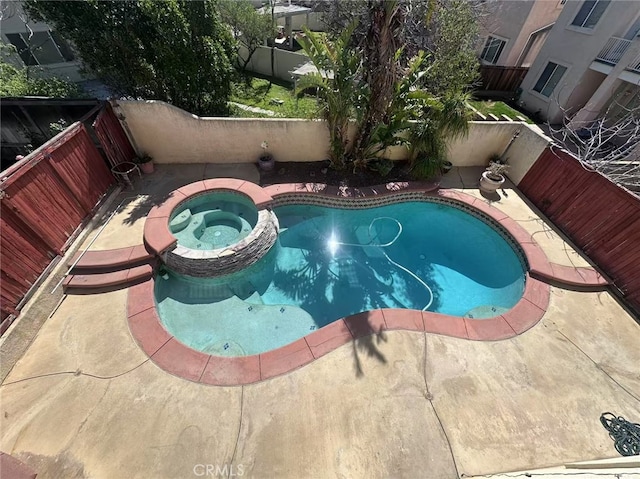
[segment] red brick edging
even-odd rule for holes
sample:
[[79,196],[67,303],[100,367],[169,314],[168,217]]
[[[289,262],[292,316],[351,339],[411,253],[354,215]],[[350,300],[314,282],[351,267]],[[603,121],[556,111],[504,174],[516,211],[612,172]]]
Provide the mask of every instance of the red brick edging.
[[[361,313],[340,319],[286,346],[257,355],[237,357],[221,357],[193,350],[172,337],[162,326],[156,309],[153,279],[129,288],[127,315],[132,334],[140,346],[156,365],[172,374],[199,383],[224,386],[250,384],[292,371],[321,357],[342,345],[362,337],[388,330],[404,330],[426,332],[473,340],[499,340],[513,337],[531,328],[542,318],[548,308],[550,292],[549,285],[532,277],[527,271],[524,295],[512,309],[501,315],[486,319],[472,319],[415,310],[395,309],[380,309]],[[293,184],[269,186],[263,189],[249,182],[225,179],[199,181],[178,190],[150,216],[153,225],[145,225],[145,242],[160,254],[176,241],[163,237],[151,246],[155,239],[153,235],[162,220],[168,232],[167,220],[172,210],[188,196],[215,188],[234,189],[261,202],[259,208],[264,207],[280,195],[303,194],[316,194],[327,197],[361,198],[409,191],[422,192],[426,197],[442,197],[473,207],[500,224],[520,244],[533,275],[562,281],[563,276],[572,280],[583,279],[582,285],[604,281],[595,271],[586,268],[572,276],[567,272],[572,269],[550,263],[546,255],[532,237],[516,222],[503,212],[479,199],[454,190],[434,191],[425,183],[391,183],[377,187],[355,189],[332,187],[319,184]]]

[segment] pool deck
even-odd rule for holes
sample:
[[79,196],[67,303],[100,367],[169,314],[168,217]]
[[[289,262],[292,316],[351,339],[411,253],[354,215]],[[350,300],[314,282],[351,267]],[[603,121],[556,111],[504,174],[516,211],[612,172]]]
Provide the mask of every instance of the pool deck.
[[[497,341],[472,341],[424,331],[378,330],[347,342],[302,367],[254,384],[226,387],[201,384],[175,376],[158,367],[137,344],[127,324],[127,289],[98,294],[66,296],[6,377],[1,388],[0,449],[22,461],[44,477],[203,477],[207,469],[232,477],[407,477],[450,478],[536,469],[577,461],[617,457],[612,442],[598,420],[601,413],[610,411],[636,422],[640,421],[640,326],[608,291],[582,292],[551,285],[548,305],[540,321],[521,334]],[[173,190],[198,180],[216,177],[236,177],[257,183],[259,175],[253,166],[183,165],[161,167],[131,190],[121,193],[110,210],[120,206],[90,250],[97,251],[134,246],[141,243],[145,216]],[[477,191],[478,170],[455,168],[440,185],[452,195],[459,190],[506,214],[533,237],[551,263],[576,271],[591,266],[519,196],[517,190],[508,187],[492,202]],[[35,306],[24,310],[24,316],[43,312]],[[19,328],[22,318],[11,327]]]

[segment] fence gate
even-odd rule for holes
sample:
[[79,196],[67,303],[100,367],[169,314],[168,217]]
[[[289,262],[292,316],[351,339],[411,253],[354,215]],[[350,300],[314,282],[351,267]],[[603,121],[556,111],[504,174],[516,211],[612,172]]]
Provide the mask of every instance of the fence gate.
[[111,165],[114,166],[120,163],[130,161],[137,155],[112,108],[108,102],[105,107],[98,115],[93,125],[95,132],[98,137],[108,159]]

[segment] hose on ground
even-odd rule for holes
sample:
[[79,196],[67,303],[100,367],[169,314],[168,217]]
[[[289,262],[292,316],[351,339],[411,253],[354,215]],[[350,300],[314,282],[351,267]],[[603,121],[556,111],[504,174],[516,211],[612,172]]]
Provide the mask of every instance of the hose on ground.
[[609,433],[609,435],[614,441],[616,450],[623,456],[629,456],[640,455],[640,424],[630,422],[626,420],[621,416],[615,416],[613,413],[607,412],[601,415],[600,420],[602,424]]

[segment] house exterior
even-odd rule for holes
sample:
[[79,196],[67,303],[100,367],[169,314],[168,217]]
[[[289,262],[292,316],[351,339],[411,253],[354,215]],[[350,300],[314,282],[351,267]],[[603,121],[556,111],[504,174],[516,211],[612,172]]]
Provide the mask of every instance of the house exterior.
[[567,0],[562,11],[523,82],[520,103],[522,107],[553,124],[561,123],[565,116],[571,119],[572,126],[577,128],[588,124],[608,110],[610,119],[614,119],[627,108],[640,106],[640,2],[633,0]]
[[29,20],[22,9],[21,2],[16,1],[4,2],[0,24],[1,39],[4,44],[13,45],[17,52],[11,54],[6,60],[18,67],[28,66],[33,68],[35,74],[46,77],[57,77],[74,82],[78,82],[85,79],[80,72],[81,64],[70,45],[46,23]]
[[484,4],[483,12],[480,18],[480,40],[478,44],[478,54],[482,64],[501,66],[522,66],[526,67],[530,65],[543,44],[547,35],[561,12],[564,2],[560,0],[493,0]]

